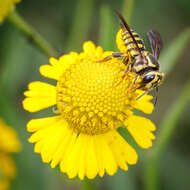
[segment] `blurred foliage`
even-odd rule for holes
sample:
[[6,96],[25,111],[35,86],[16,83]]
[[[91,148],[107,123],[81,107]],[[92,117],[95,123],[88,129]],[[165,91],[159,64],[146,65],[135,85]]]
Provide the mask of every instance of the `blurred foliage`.
[[[188,105],[189,99],[183,97],[178,99],[179,95],[185,93],[184,84],[189,80],[190,70],[189,61],[190,57],[189,50],[190,24],[189,20],[190,14],[190,1],[186,0],[153,1],[149,0],[144,1],[122,0],[115,1],[111,0],[104,1],[98,0],[73,0],[69,1],[63,0],[42,0],[24,1],[17,6],[17,10],[28,23],[33,27],[58,50],[60,55],[72,51],[80,51],[83,40],[93,40],[97,45],[101,45],[107,50],[117,50],[115,43],[115,37],[116,33],[119,28],[119,21],[113,10],[116,9],[121,10],[131,25],[145,40],[146,46],[149,48],[146,38],[146,32],[150,29],[154,28],[160,31],[164,41],[164,48],[160,58],[161,67],[167,74],[167,78],[160,88],[158,104],[154,113],[149,117],[157,123],[158,128],[158,142],[162,140],[162,128],[166,128],[171,125],[175,126],[175,133],[171,133],[174,138],[168,138],[165,149],[164,155],[164,159],[161,159],[157,166],[160,170],[159,177],[155,180],[160,181],[161,189],[173,190],[178,189],[188,190],[190,185],[188,173],[190,168],[189,160],[190,158],[189,148],[190,142],[188,133],[190,132],[189,125],[190,122]],[[0,27],[0,88],[1,92],[0,99],[0,116],[16,129],[23,145],[23,151],[15,157],[17,165],[17,177],[12,183],[11,190],[18,190],[25,189],[32,190],[37,189],[41,190],[82,189],[100,189],[121,190],[128,189],[132,190],[143,189],[144,172],[143,159],[150,165],[149,158],[143,156],[148,153],[145,151],[140,151],[138,164],[135,166],[130,166],[128,172],[120,171],[115,176],[107,176],[102,179],[97,178],[94,182],[74,180],[70,180],[64,175],[59,173],[58,170],[53,170],[46,164],[42,164],[40,156],[33,153],[33,146],[26,141],[29,135],[26,131],[26,122],[33,117],[38,117],[43,115],[43,113],[31,114],[23,111],[21,103],[23,96],[23,91],[26,90],[28,82],[35,80],[45,80],[38,72],[39,66],[48,63],[48,57],[41,52],[31,43],[29,38],[22,36],[24,35],[7,20]],[[170,117],[172,112],[176,113],[180,110],[180,114]],[[155,150],[153,145],[148,155]],[[186,96],[190,97],[189,90]],[[161,123],[163,117],[165,124]],[[155,142],[155,147],[159,143]]]

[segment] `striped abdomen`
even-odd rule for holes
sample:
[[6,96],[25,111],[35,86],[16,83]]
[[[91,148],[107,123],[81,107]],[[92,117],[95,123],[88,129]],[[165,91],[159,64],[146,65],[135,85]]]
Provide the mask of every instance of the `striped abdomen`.
[[[137,56],[138,54],[139,56],[139,52],[136,46],[136,44],[131,36],[127,30],[123,30],[122,35],[124,43],[127,48],[128,53],[133,57]],[[145,47],[143,41],[137,33],[133,30],[131,30],[131,32],[137,43],[139,48],[140,48],[141,51],[144,51],[145,49]]]

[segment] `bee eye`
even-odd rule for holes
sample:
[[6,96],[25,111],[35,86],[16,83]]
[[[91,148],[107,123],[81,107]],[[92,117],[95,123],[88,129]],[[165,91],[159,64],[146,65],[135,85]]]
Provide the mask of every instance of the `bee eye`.
[[155,75],[148,75],[144,77],[143,80],[144,83],[148,83],[152,81],[155,77]]

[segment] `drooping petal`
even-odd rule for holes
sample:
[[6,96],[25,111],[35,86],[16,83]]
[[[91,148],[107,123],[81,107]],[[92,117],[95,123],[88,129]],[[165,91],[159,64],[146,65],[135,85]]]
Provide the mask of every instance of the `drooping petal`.
[[102,165],[104,169],[104,171],[110,175],[114,175],[114,172],[115,174],[118,168],[116,161],[111,148],[110,147],[107,143],[106,138],[105,140],[104,135],[98,135],[94,138],[96,138],[96,142],[94,143],[96,143],[97,151],[97,156],[100,156],[100,162],[103,162],[98,165]]
[[72,151],[74,148],[77,137],[77,133],[73,131],[69,140],[67,143],[67,147],[65,147],[65,149],[62,155],[59,156],[61,156],[60,159],[60,170],[63,172],[68,174],[69,176],[70,172],[68,169],[68,162],[70,158],[70,155]]
[[[72,130],[68,127],[65,127],[64,131],[62,132],[62,136],[63,136],[59,146],[57,148],[52,158],[51,167],[53,168],[57,166],[60,162],[62,162],[63,159],[68,151],[68,150],[70,151],[69,147],[72,146],[69,144],[72,144],[73,140],[75,140],[77,133]],[[63,173],[65,171],[62,171],[62,167],[60,168]]]
[[[70,129],[65,121],[60,118],[60,121],[58,116],[50,118],[41,119],[40,124],[34,127],[36,121],[29,123],[29,127],[30,131],[36,131],[29,140],[31,142],[36,142],[35,147],[35,152],[40,153],[42,157],[44,163],[51,162],[51,167],[54,167],[58,164],[60,164],[60,170],[68,175],[69,178],[73,178],[77,176],[82,180],[83,180],[85,176],[90,179],[93,179],[98,174],[102,177],[105,172],[111,175],[115,174],[118,168],[119,167],[125,170],[129,169],[128,168],[127,164],[135,164],[137,160],[137,155],[135,151],[115,130],[104,134],[98,135],[91,135],[81,134],[77,135],[77,133]],[[53,119],[55,122],[53,125]]]
[[129,118],[125,123],[125,125],[127,129],[131,135],[135,140],[139,146],[145,149],[146,149],[152,146],[152,140],[156,139],[155,138],[154,134],[151,132],[153,131],[157,130],[156,129],[155,125],[148,119],[143,117],[132,115],[134,116],[129,117]]
[[99,143],[99,136],[95,136],[93,137],[94,139],[94,146],[96,154],[98,166],[98,173],[100,177],[103,177],[105,172],[105,166],[103,160],[102,160],[104,156],[104,154],[102,150],[102,145],[103,144]]
[[95,142],[93,136],[86,135],[86,140],[88,143],[87,142],[86,153],[86,165],[85,163],[86,169],[86,174],[87,178],[92,179],[98,174],[98,167],[97,156],[95,150]]
[[56,165],[60,163],[66,153],[72,138],[72,133],[73,133],[71,129],[69,129],[68,124],[61,116],[56,116],[54,117],[44,118],[31,120],[28,124],[28,130],[34,132],[29,139],[29,142],[34,143],[36,143],[34,149],[36,153],[40,153],[43,161],[44,162],[46,163],[51,162],[51,167],[55,167]]
[[47,83],[36,81],[31,83],[30,83],[28,87],[29,89],[28,91],[24,92],[24,94],[26,97],[23,102],[23,106],[25,110],[32,112],[35,112],[45,108],[47,108],[55,104],[56,104],[56,87]]
[[113,153],[115,157],[117,163],[120,168],[124,170],[127,170],[128,168],[127,164],[136,164],[137,160],[138,157],[136,152],[116,130],[113,130],[105,134],[105,138]]
[[[83,138],[82,140],[81,135],[79,135],[77,139],[76,137],[76,141],[73,145],[73,147],[70,146],[71,149],[70,154],[65,155],[65,159],[62,159],[65,161],[62,161],[61,166],[61,171],[66,172],[68,174],[69,178],[73,178],[77,176],[80,167],[84,168],[84,164],[83,164],[85,157],[84,153],[85,149],[85,144],[83,142]],[[83,179],[84,177],[84,173],[82,178]]]
[[68,149],[67,154],[65,154],[63,160],[62,160],[60,165],[61,169],[61,171],[66,172],[69,178],[73,178],[77,175],[82,181],[86,175],[88,179],[90,179],[94,178],[97,174],[98,172],[97,161],[95,152],[94,147],[94,143],[93,136],[86,135],[82,134],[79,134],[75,141],[72,141],[71,145]]

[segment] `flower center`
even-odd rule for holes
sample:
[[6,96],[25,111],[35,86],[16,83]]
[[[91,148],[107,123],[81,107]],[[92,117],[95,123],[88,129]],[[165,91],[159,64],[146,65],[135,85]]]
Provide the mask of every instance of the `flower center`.
[[89,59],[82,60],[78,63],[71,65],[69,69],[67,69],[61,77],[57,84],[57,106],[59,110],[64,117],[68,121],[70,126],[78,132],[87,134],[92,135],[104,133],[112,129],[119,127],[128,116],[131,112],[132,107],[129,105],[130,98],[135,99],[128,94],[129,88],[130,84],[131,86],[132,77],[126,77],[118,86],[117,84],[121,79],[123,75],[125,68],[124,64],[120,61],[113,60],[102,63],[97,62]]

